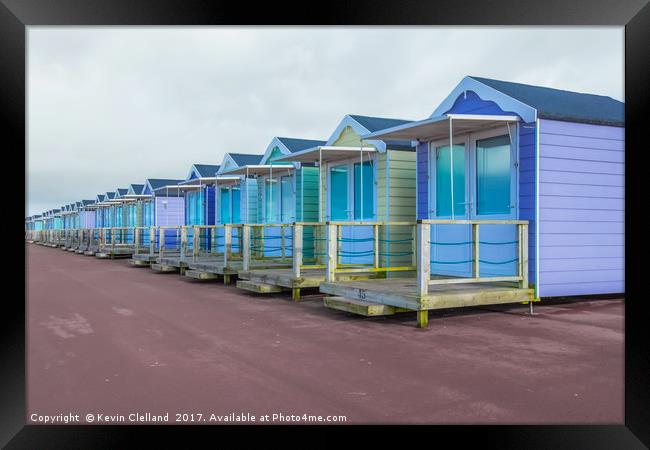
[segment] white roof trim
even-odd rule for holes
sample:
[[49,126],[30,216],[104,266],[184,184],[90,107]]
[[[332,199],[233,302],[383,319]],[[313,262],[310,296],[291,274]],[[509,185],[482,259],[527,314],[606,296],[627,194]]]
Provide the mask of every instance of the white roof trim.
[[537,117],[537,110],[530,106],[501,92],[494,88],[474,79],[469,76],[465,76],[461,81],[431,114],[431,118],[438,117],[443,115],[452,108],[458,97],[468,91],[474,91],[482,100],[495,102],[501,109],[507,112],[513,112],[517,114],[527,123],[535,122]]
[[[326,142],[325,147],[333,145],[336,140],[338,140],[341,134],[345,128],[350,127],[361,137],[370,133],[370,131],[355,120],[349,115],[345,115],[344,117]],[[379,152],[384,153],[386,150],[386,143],[380,140],[366,140],[362,138],[363,142],[375,146]]]

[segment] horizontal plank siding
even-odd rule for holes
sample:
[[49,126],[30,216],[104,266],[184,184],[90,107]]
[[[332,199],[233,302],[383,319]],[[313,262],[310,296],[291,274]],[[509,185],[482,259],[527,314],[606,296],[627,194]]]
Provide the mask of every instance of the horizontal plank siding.
[[429,219],[428,194],[428,147],[426,141],[418,144],[416,149],[417,155],[417,187],[416,185],[417,193],[417,207],[416,209],[417,219]]
[[[619,127],[602,126],[545,120],[540,120],[539,147],[540,156],[539,165],[539,220],[540,296],[561,296],[624,292],[624,130]],[[523,188],[521,194],[527,198],[534,196],[534,190]]]

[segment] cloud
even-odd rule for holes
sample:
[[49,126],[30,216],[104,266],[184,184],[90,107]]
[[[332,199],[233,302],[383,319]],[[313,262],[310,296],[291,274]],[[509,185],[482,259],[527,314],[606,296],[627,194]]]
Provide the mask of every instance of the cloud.
[[225,152],[262,153],[273,136],[281,135],[326,140],[345,113],[414,119],[426,118],[463,76],[470,74],[623,98],[623,27],[290,27],[28,27],[28,215],[154,177],[184,178],[192,162],[219,164]]

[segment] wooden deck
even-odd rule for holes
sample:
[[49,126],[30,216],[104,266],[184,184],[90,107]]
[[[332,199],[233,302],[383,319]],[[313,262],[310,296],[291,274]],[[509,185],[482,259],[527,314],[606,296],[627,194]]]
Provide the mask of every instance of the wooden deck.
[[[287,268],[265,269],[267,270],[253,269],[239,272],[239,278],[248,281],[244,283],[237,282],[237,287],[243,289],[258,293],[269,293],[278,292],[281,290],[292,290],[293,294],[294,300],[299,300],[300,296],[300,289],[317,288],[325,281],[326,277],[325,269],[302,269],[299,277],[295,276],[291,267]],[[363,280],[371,278],[375,278],[378,274],[367,272],[369,273],[345,273],[337,274],[337,279],[345,281]]]
[[[188,266],[193,272],[190,277],[200,279],[213,279],[208,275],[204,277],[199,277],[199,272],[223,276],[224,283],[229,284],[232,276],[236,275],[240,278],[242,278],[241,274],[243,265],[243,261],[238,259],[229,261],[227,265],[224,265],[223,257],[217,257],[217,258],[189,261]],[[251,269],[269,269],[290,267],[290,262],[281,262],[270,260],[251,261]]]
[[[534,290],[516,287],[505,283],[471,283],[437,284],[429,285],[428,295],[420,299],[417,294],[417,280],[413,278],[392,278],[388,279],[349,281],[323,282],[320,286],[320,292],[339,297],[352,303],[359,300],[365,302],[391,306],[397,308],[421,312],[430,310],[485,305],[528,302],[534,299]],[[357,305],[351,304],[350,308],[344,308],[342,301],[338,300],[335,309],[343,309],[356,314]],[[427,319],[425,315],[421,323],[418,316],[419,326],[426,326]],[[334,307],[325,300],[325,306]]]
[[102,259],[127,258],[132,256],[134,249],[132,246],[125,246],[117,247],[113,248],[109,246],[100,246],[99,249],[95,253],[95,257]]
[[190,263],[208,263],[218,261],[217,257],[212,256],[196,257],[197,258],[189,257],[181,258],[179,254],[166,256],[155,258],[155,263],[151,261],[150,266],[152,270],[162,272],[173,272],[180,271],[180,275],[185,275]]
[[130,262],[132,266],[144,267],[148,267],[151,263],[155,263],[156,259],[158,258],[158,254],[151,255],[147,253],[139,253],[137,254],[133,254]]

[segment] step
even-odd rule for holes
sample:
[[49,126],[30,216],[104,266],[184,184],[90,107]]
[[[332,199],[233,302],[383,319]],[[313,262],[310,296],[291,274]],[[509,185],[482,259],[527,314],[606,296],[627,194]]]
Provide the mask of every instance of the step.
[[176,267],[157,263],[152,263],[150,266],[152,270],[159,272],[163,272],[167,273],[172,272],[178,272],[180,268]]
[[379,316],[392,315],[398,312],[404,312],[409,310],[392,306],[355,299],[351,299],[337,296],[324,297],[324,306],[329,308],[348,312],[364,316]]
[[255,282],[247,280],[238,280],[236,284],[237,288],[238,288],[258,293],[278,293],[284,291],[281,287],[269,284],[259,282]]
[[150,265],[150,261],[132,259],[131,258],[130,263],[130,264],[134,266],[145,267],[149,267]]
[[198,270],[193,270],[187,269],[185,272],[185,276],[195,279],[202,280],[211,280],[218,279],[218,277],[215,273],[206,272]]

